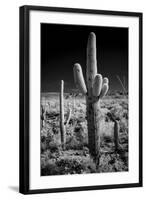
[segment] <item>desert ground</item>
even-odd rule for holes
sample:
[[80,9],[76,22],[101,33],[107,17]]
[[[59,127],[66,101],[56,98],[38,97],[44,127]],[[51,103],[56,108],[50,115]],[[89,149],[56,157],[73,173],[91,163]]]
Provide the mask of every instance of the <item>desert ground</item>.
[[[65,93],[64,98],[65,120],[68,116],[69,109],[71,113],[71,115],[68,123],[65,127],[66,131],[66,139],[65,150],[62,150],[61,146],[60,125],[59,102],[59,93],[42,93],[41,96],[41,140],[41,175],[44,176],[51,175],[74,174],[100,173],[107,172],[121,172],[128,171],[128,98],[122,95],[109,95],[103,98],[101,102],[101,107],[102,117],[101,121],[100,144],[100,156],[98,168],[95,164],[92,158],[89,153],[88,144],[87,122],[86,119],[86,102],[85,97],[80,94],[77,95]],[[120,150],[115,152],[114,137],[114,123],[108,116],[109,111],[119,123],[119,142]]]

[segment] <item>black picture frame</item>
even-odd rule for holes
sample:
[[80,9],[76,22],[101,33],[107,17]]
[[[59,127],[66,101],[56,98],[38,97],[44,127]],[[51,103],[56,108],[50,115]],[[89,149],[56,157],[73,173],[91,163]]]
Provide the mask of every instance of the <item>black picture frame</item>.
[[[19,188],[20,193],[25,194],[48,193],[56,192],[79,191],[88,190],[109,189],[120,188],[141,187],[142,185],[142,144],[142,13],[134,12],[109,11],[101,10],[78,9],[70,8],[45,7],[43,6],[27,6],[29,5],[20,7],[20,25],[19,23],[20,31],[20,89],[20,123],[19,121],[20,129],[19,133],[20,143],[19,156],[20,162],[19,161],[20,166],[19,183],[20,190]],[[29,167],[30,163],[29,162],[30,157],[29,154],[30,149],[29,142],[29,130],[30,126],[29,113],[30,106],[29,99],[29,95],[30,91],[29,86],[30,81],[29,78],[29,62],[30,58],[29,51],[29,44],[30,40],[29,35],[29,25],[30,11],[33,10],[48,12],[54,11],[59,12],[76,13],[93,14],[97,14],[117,16],[138,17],[139,21],[139,182],[137,183],[122,184],[106,185],[89,186],[73,187],[64,188],[38,189],[31,190],[29,187],[29,178],[30,176],[29,171]]]

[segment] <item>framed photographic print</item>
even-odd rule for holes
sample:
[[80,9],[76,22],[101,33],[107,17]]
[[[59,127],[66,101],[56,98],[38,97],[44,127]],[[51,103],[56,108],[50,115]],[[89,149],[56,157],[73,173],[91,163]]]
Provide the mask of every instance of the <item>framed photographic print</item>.
[[24,194],[57,192],[132,187],[138,187],[142,186],[142,13],[64,8],[33,6],[22,6],[20,9],[20,192]]

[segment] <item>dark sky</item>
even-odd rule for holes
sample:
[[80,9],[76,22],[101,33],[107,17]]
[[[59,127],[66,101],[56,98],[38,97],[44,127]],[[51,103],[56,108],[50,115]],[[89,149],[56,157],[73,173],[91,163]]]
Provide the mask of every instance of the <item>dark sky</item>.
[[97,60],[98,72],[104,76],[108,77],[110,82],[110,90],[122,90],[121,86],[119,82],[116,77],[117,74],[123,80],[124,75],[127,83],[128,81],[128,29],[126,28],[98,27],[100,26],[85,26],[69,25],[47,24],[41,24],[41,92],[58,92],[60,87],[60,80],[65,80],[65,91],[69,92],[70,90],[75,88],[73,77],[73,67],[75,63],[80,63],[82,67],[84,76],[86,79],[86,49],[88,36],[90,32],[94,32],[96,34]]

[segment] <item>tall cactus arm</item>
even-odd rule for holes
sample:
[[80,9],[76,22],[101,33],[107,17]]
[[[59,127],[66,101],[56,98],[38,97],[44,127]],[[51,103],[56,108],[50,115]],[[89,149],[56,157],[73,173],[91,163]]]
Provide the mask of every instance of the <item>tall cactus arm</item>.
[[101,98],[105,96],[107,94],[109,87],[107,83],[104,83],[102,87],[102,88],[99,98]]
[[104,83],[108,84],[109,82],[108,78],[104,77],[103,80],[103,85]]
[[96,53],[96,37],[94,33],[92,32],[91,32],[88,38],[87,49],[87,69],[86,71],[87,85],[89,93],[89,95],[92,95],[92,91],[94,79],[96,74],[97,74],[97,68]]
[[100,94],[102,87],[102,75],[101,74],[97,74],[95,77],[93,85],[93,96],[98,97]]
[[74,66],[74,79],[76,87],[85,95],[86,95],[87,91],[83,75],[81,66],[79,65],[81,64],[76,63]]

